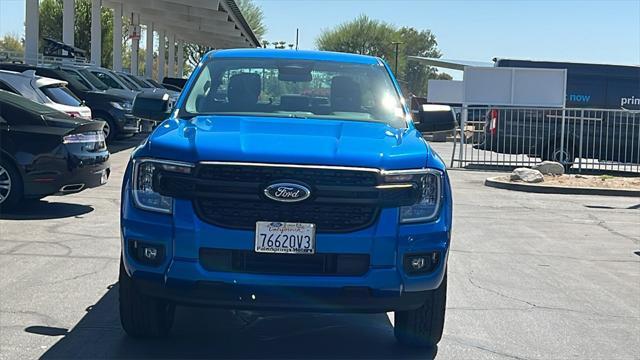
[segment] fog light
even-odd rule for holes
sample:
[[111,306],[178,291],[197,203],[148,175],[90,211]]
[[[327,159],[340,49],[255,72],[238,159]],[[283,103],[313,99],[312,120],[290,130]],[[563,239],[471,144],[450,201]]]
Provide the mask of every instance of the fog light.
[[406,273],[410,275],[423,274],[433,271],[437,267],[439,263],[439,252],[430,252],[432,253],[415,254],[411,254],[405,255],[404,262],[404,269]]
[[137,261],[142,264],[146,265],[155,266],[159,265],[163,262],[164,258],[164,246],[148,243],[143,242],[135,240],[129,241],[129,248],[131,256]]
[[426,262],[425,258],[423,257],[413,257],[411,260],[411,266],[413,270],[417,271],[421,269],[425,266]]
[[157,249],[152,247],[148,247],[144,248],[144,257],[150,260],[155,260],[155,259],[157,255]]

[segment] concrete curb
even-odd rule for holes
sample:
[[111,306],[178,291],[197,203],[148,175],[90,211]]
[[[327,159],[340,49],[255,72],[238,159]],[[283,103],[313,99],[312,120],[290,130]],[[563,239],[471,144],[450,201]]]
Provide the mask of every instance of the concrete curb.
[[553,186],[526,183],[512,182],[499,179],[502,177],[492,177],[485,180],[485,186],[502,189],[536,193],[559,194],[584,195],[617,196],[636,197],[640,197],[640,190],[631,190],[587,187],[575,187]]

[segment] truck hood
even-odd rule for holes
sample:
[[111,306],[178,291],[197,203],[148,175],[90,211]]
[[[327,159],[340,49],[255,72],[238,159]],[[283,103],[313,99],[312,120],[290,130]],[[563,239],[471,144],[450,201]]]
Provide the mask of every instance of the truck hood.
[[383,169],[404,169],[425,167],[432,160],[431,151],[419,132],[414,129],[398,129],[382,123],[355,121],[266,117],[224,116],[200,116],[187,120],[169,119],[162,123],[136,152],[134,157],[145,156],[191,162],[212,160],[225,161],[303,164],[369,167]]

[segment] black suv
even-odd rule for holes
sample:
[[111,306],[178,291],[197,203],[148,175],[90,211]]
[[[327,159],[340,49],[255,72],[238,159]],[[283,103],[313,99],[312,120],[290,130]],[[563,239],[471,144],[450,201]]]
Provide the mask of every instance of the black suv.
[[107,141],[110,141],[119,135],[136,134],[139,130],[140,120],[131,114],[132,98],[95,89],[92,85],[76,71],[72,69],[68,69],[58,66],[35,66],[23,64],[5,63],[0,63],[0,69],[21,72],[28,70],[35,70],[37,75],[58,79],[68,82],[68,87],[76,96],[85,101],[87,106],[91,109],[93,118],[102,121],[106,123],[104,131]]

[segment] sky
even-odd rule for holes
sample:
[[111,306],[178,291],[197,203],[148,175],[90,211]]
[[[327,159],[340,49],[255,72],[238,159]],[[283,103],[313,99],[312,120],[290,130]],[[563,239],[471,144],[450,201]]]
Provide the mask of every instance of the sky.
[[[486,62],[490,62],[494,57],[508,58],[640,65],[640,0],[604,0],[600,1],[578,0],[538,0],[534,1],[518,0],[451,0],[447,1],[425,0],[254,0],[264,11],[264,22],[268,29],[265,39],[271,42],[278,41],[295,42],[296,27],[300,30],[300,49],[314,49],[316,39],[322,31],[351,20],[361,14],[398,26],[407,26],[419,29],[430,29],[435,35],[443,58]],[[0,36],[6,33],[24,34],[24,0],[0,0]],[[449,72],[457,78],[462,75],[457,72]]]

